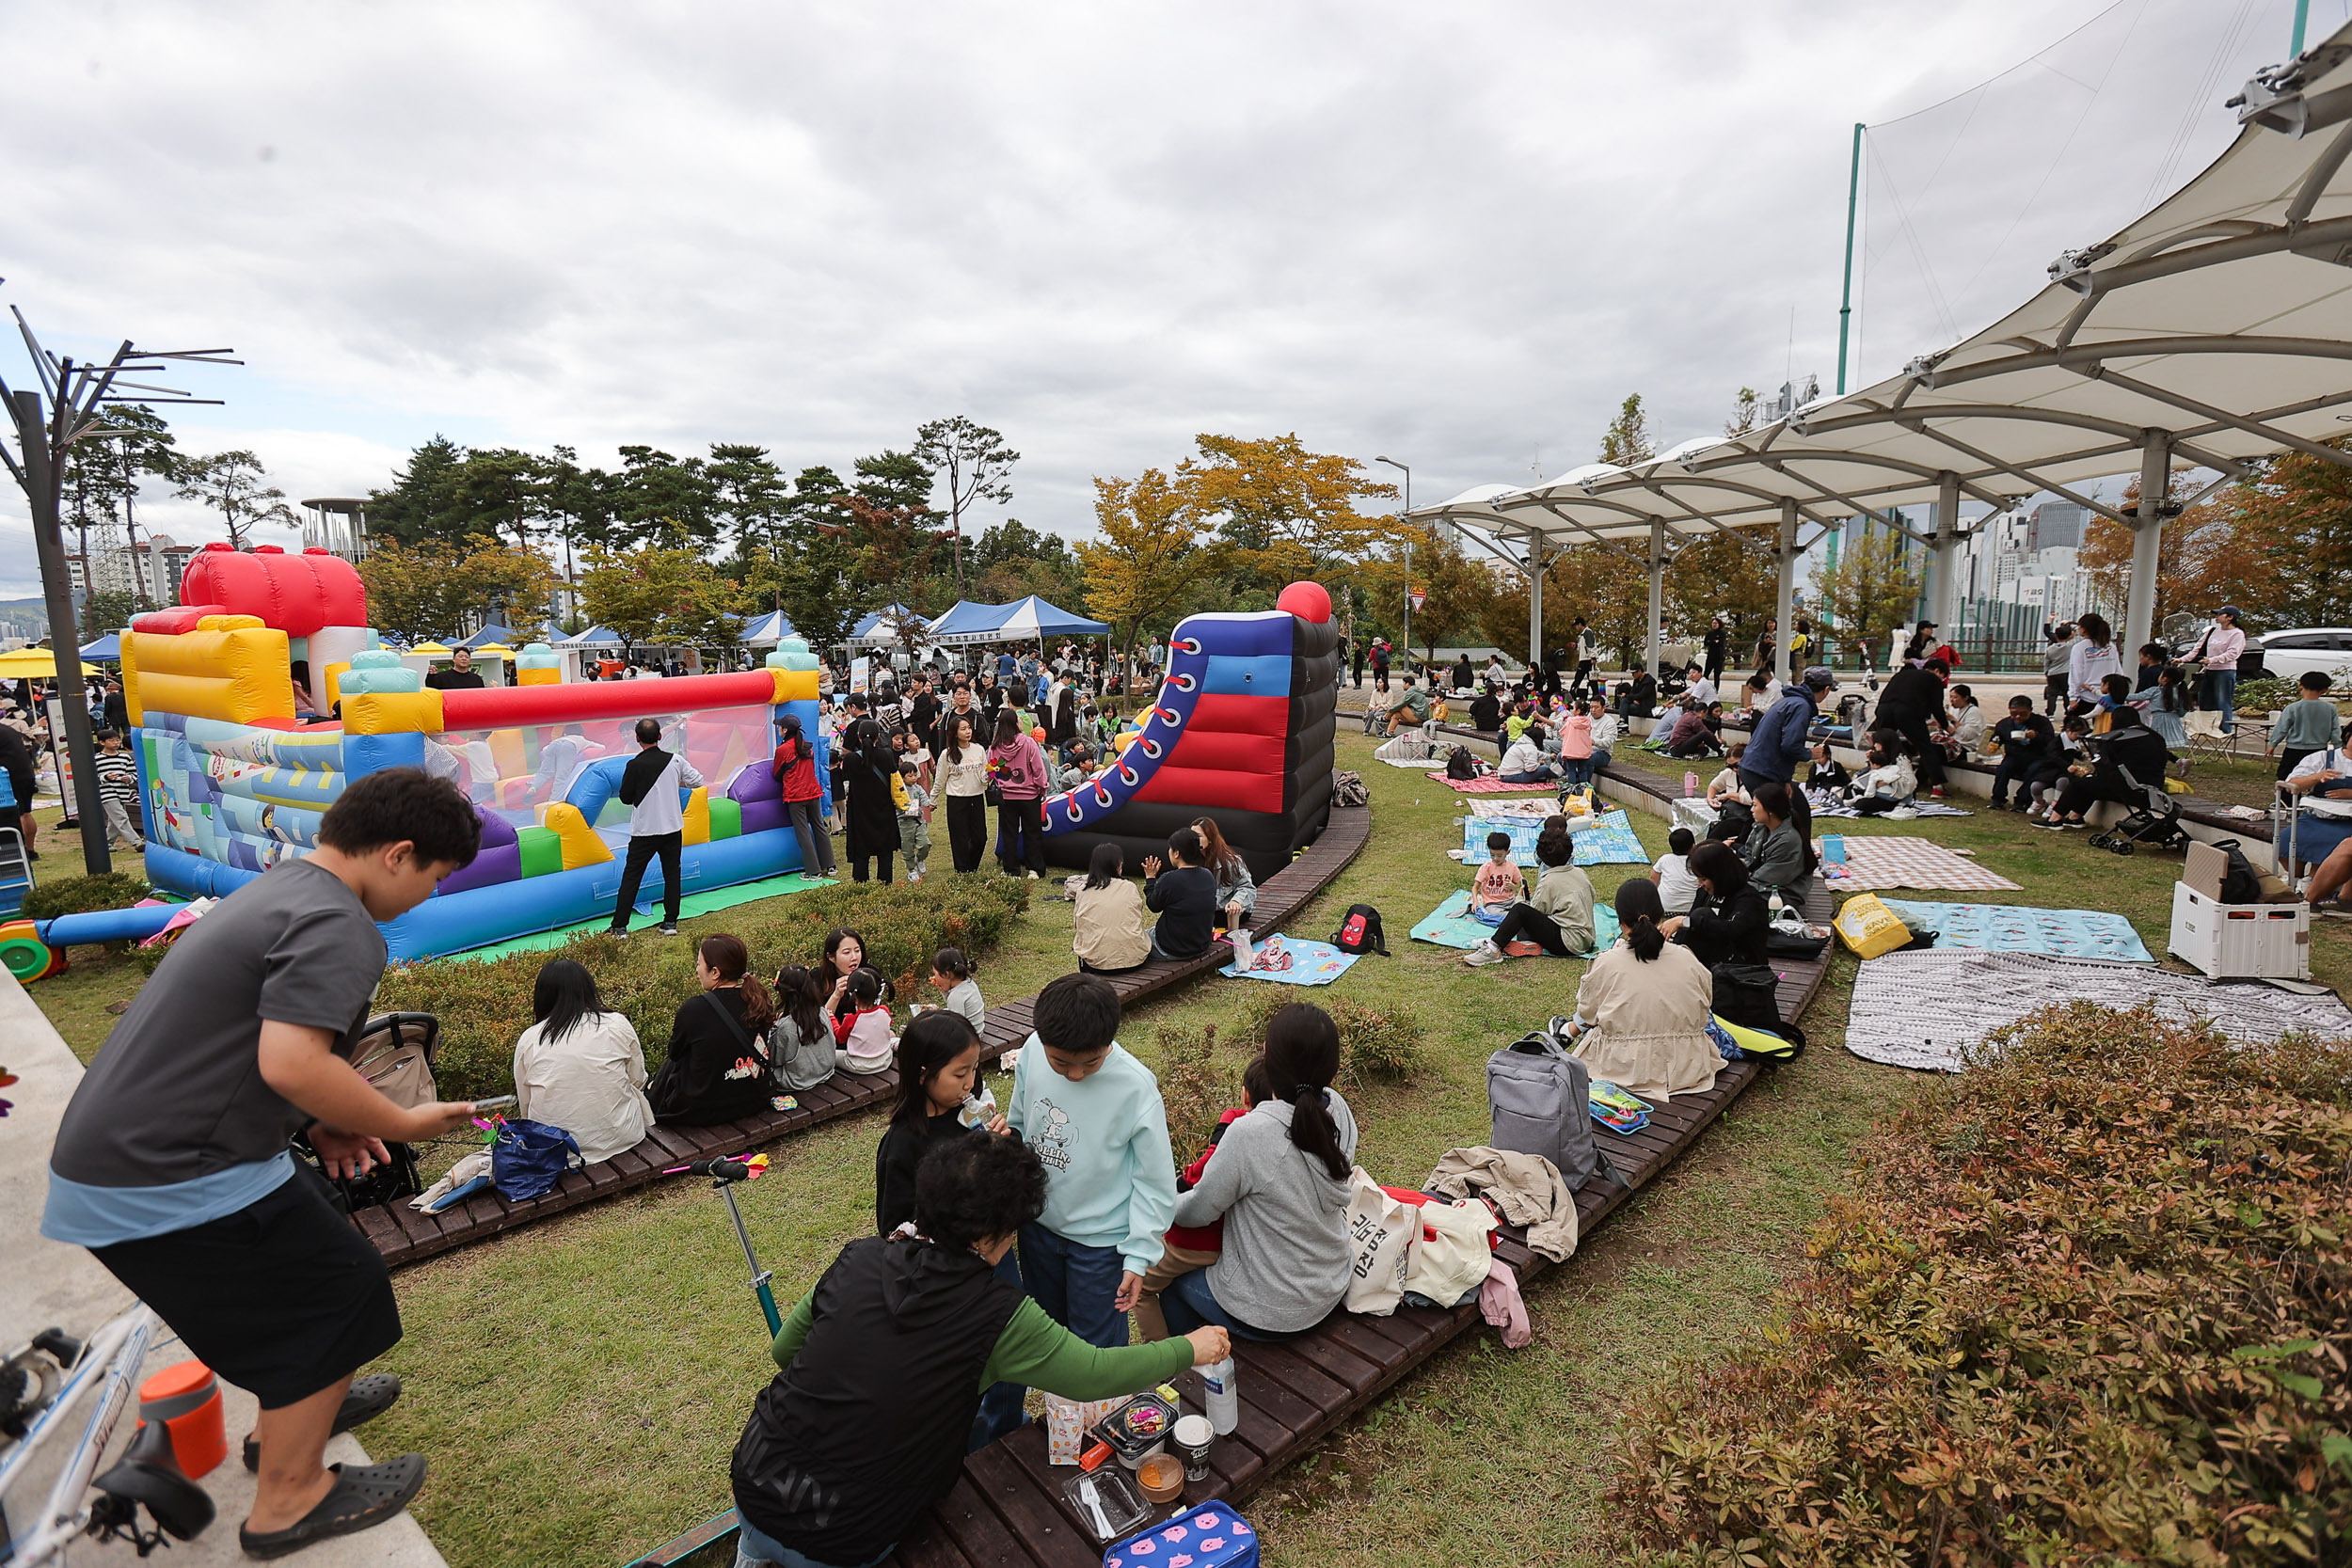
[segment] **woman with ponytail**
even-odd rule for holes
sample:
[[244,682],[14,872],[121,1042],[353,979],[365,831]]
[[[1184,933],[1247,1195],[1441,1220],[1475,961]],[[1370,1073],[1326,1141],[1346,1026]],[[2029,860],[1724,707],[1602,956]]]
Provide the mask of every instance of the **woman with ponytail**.
[[1224,1220],[1222,1252],[1216,1264],[1177,1277],[1160,1296],[1168,1325],[1178,1334],[1215,1324],[1244,1339],[1288,1340],[1314,1327],[1337,1308],[1345,1293],[1353,1258],[1344,1225],[1358,1132],[1351,1111],[1330,1085],[1340,1066],[1339,1034],[1329,1015],[1314,1006],[1295,1004],[1279,1009],[1269,1022],[1261,1061],[1268,1097],[1229,1126],[1196,1186],[1178,1198],[1175,1225],[1197,1227]]
[[1667,942],[1666,918],[1656,884],[1639,877],[1620,884],[1613,901],[1623,934],[1617,943],[1594,960],[1579,988],[1573,1030],[1575,1053],[1586,1061],[1594,1079],[1613,1082],[1630,1094],[1655,1101],[1712,1087],[1721,1058],[1708,1035],[1713,982],[1709,971],[1688,947]]
[[739,1119],[771,1108],[775,1096],[763,1038],[777,1018],[776,1006],[760,980],[749,974],[749,952],[742,940],[730,934],[704,936],[696,949],[695,974],[702,992],[676,1010],[666,1060],[647,1090],[658,1122],[680,1125],[710,1125]]

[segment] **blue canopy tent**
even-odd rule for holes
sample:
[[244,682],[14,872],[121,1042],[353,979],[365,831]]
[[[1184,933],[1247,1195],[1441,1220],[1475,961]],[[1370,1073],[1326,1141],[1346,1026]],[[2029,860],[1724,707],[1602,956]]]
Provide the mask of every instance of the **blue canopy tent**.
[[590,627],[576,636],[563,639],[551,645],[559,649],[621,649],[626,645],[623,637],[599,624]]
[[773,610],[750,622],[738,634],[738,641],[748,646],[775,646],[785,639],[797,635],[791,623],[781,610]]
[[121,657],[118,634],[107,633],[90,643],[83,646],[79,650],[80,657],[85,661],[106,662],[119,662]]
[[451,645],[473,650],[495,644],[513,647],[517,634],[510,627],[495,623],[490,623],[472,635]]
[[894,604],[877,611],[870,612],[860,620],[848,638],[849,646],[885,646],[899,643],[903,639],[902,628],[910,626],[919,632],[928,632],[932,625],[902,605]]
[[1107,634],[1111,629],[1107,624],[1068,612],[1033,594],[1008,608],[1009,612],[994,629],[997,640],[1041,641],[1056,637]]
[[966,600],[961,600],[930,626],[930,640],[944,646],[988,641],[1012,607],[981,604]]

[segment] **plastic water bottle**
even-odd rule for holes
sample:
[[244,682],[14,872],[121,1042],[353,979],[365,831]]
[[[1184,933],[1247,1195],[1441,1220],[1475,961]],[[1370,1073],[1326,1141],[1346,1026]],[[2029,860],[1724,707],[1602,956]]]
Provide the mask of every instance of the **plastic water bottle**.
[[1230,1356],[1199,1370],[1203,1386],[1205,1411],[1216,1435],[1230,1435],[1238,1426],[1237,1373],[1234,1360]]
[[1779,892],[1775,890],[1771,893],[1768,900],[1771,921],[1774,924],[1779,924],[1782,920],[1784,912],[1784,901]]
[[1699,787],[1699,780],[1695,770],[1686,770],[1683,784],[1684,798],[1692,798],[1698,794]]

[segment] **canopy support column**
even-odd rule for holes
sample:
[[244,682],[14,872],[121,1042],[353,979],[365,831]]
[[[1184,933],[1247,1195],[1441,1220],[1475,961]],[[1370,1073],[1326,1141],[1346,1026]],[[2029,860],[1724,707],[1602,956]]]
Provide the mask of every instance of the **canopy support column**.
[[1797,547],[1798,510],[1795,499],[1783,499],[1775,549],[1776,563],[1775,613],[1777,626],[1772,660],[1775,666],[1786,667],[1786,652],[1791,644],[1798,551]]
[[1935,526],[1929,552],[1929,578],[1926,594],[1926,616],[1948,636],[1953,627],[1956,579],[1955,555],[1960,537],[1958,511],[1961,496],[1959,474],[1947,469],[1940,473]]
[[1543,535],[1532,529],[1528,533],[1530,595],[1529,655],[1528,660],[1531,673],[1543,669],[1543,597],[1546,559]]
[[1647,566],[1647,604],[1644,641],[1645,653],[1644,669],[1655,678],[1661,655],[1660,624],[1662,612],[1662,578],[1665,562],[1663,545],[1663,523],[1655,520],[1651,523]]
[[2132,564],[2120,651],[2135,650],[2153,637],[2163,531],[2163,512],[2169,494],[2170,467],[2169,439],[2165,432],[2152,428],[2144,433]]

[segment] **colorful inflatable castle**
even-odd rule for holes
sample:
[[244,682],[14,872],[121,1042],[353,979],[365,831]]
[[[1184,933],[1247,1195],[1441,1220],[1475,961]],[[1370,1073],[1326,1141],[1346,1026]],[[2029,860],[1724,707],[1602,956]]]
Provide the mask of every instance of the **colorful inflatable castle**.
[[1132,875],[1147,854],[1164,857],[1169,833],[1206,815],[1261,881],[1279,870],[1327,825],[1330,804],[1338,689],[1339,637],[1327,594],[1318,583],[1301,581],[1285,588],[1272,612],[1191,615],[1170,636],[1167,674],[1136,736],[1094,780],[1043,803],[1048,858],[1057,864],[1083,869],[1097,843],[1118,842]]
[[[188,563],[179,608],[136,616],[121,642],[125,693],[140,781],[149,880],[189,895],[222,895],[313,843],[320,816],[350,781],[385,768],[421,768],[462,784],[483,825],[481,853],[421,906],[384,927],[393,958],[412,959],[477,947],[609,914],[618,891],[628,812],[614,797],[637,720],[651,717],[709,783],[685,794],[683,884],[691,894],[795,871],[802,857],[769,767],[781,718],[797,713],[829,786],[828,758],[818,717],[817,660],[798,641],[787,641],[757,672],[564,685],[556,657],[539,643],[516,653],[514,686],[433,690],[368,628],[364,588],[351,564],[325,551],[237,550],[214,543]],[[297,682],[310,710],[338,718],[297,720]]]

